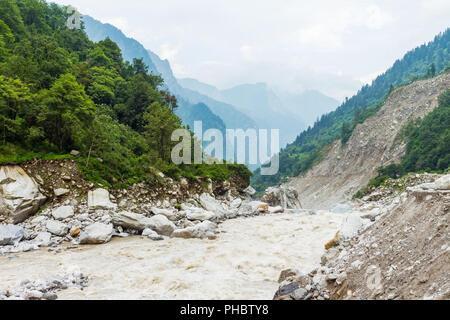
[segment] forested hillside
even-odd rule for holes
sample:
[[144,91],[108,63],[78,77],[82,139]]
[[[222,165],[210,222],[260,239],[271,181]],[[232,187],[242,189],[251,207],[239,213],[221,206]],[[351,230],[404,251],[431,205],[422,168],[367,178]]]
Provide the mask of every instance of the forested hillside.
[[337,139],[342,139],[344,144],[351,135],[354,128],[376,112],[380,107],[388,94],[395,88],[415,81],[421,78],[431,77],[450,68],[450,28],[443,33],[438,35],[434,40],[407,53],[402,59],[395,62],[393,66],[369,85],[364,86],[356,95],[346,101],[335,111],[325,115],[311,127],[299,135],[295,142],[286,147],[280,154],[280,171],[277,175],[265,177],[260,175],[259,170],[255,173],[252,183],[260,191],[271,185],[277,184],[283,181],[285,177],[297,176],[307,171],[316,163],[320,161],[322,149]]
[[202,176],[225,179],[233,172],[238,172],[249,177],[249,172],[242,166],[227,165],[178,167],[170,164],[170,153],[174,143],[170,141],[172,130],[182,127],[181,120],[173,113],[177,106],[177,99],[164,89],[162,77],[151,74],[143,59],[134,59],[132,63],[124,60],[119,46],[108,38],[97,43],[90,41],[83,30],[69,30],[66,26],[68,15],[64,8],[38,0],[1,0],[0,5],[0,132],[1,139],[0,162],[18,162],[36,158],[52,158],[67,157],[70,150],[77,150],[81,153],[76,159],[86,177],[104,184],[117,186],[153,177],[155,168],[176,178],[181,175],[191,178]]

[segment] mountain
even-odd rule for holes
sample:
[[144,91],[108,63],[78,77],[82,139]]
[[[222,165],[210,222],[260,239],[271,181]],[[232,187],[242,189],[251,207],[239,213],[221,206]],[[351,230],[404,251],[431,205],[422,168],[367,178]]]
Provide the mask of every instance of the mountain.
[[261,176],[259,171],[255,172],[252,183],[258,190],[262,190],[271,185],[276,185],[290,177],[295,177],[304,174],[323,159],[326,151],[336,140],[341,139],[344,144],[348,141],[356,127],[367,119],[376,114],[383,104],[388,94],[392,92],[396,87],[409,84],[421,78],[428,78],[440,73],[445,70],[450,68],[450,29],[436,36],[432,41],[406,53],[403,58],[396,61],[391,68],[374,80],[371,85],[366,85],[361,88],[358,93],[346,101],[334,111],[321,117],[314,126],[301,133],[294,142],[286,147],[280,154],[280,170],[276,176]]

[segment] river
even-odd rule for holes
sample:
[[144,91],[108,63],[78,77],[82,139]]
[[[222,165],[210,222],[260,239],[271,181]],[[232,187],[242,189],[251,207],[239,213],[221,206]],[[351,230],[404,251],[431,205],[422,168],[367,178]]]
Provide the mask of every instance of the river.
[[0,289],[6,289],[17,285],[24,280],[32,280],[45,279],[50,276],[75,272],[81,272],[92,277],[88,287],[83,290],[71,288],[58,293],[59,299],[224,299],[228,300],[241,299],[249,300],[260,299],[271,299],[278,287],[277,279],[282,270],[294,267],[305,273],[317,266],[324,251],[324,244],[333,238],[341,223],[343,216],[327,212],[320,212],[313,216],[306,213],[290,213],[229,220],[219,226],[220,234],[216,240],[179,239],[167,239],[157,242],[139,237],[117,238],[106,244],[95,246],[82,246],[75,248],[64,247],[60,253],[50,252],[45,248],[37,251],[0,257]]

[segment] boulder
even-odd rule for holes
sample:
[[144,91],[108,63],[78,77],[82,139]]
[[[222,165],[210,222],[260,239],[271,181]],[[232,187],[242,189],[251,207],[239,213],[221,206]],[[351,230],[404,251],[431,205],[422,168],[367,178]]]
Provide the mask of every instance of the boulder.
[[441,190],[450,190],[450,174],[449,174],[442,177],[435,181],[435,183],[436,189]]
[[58,197],[68,194],[69,194],[70,190],[69,189],[61,188],[57,188],[59,189],[55,189],[54,192],[55,196]]
[[200,220],[198,221],[212,220],[216,215],[212,212],[207,211],[200,208],[190,208],[186,213],[186,218],[189,220],[193,221]]
[[251,197],[255,195],[256,194],[256,190],[251,186],[248,186],[244,191],[245,194]]
[[152,213],[156,215],[162,215],[166,216],[169,220],[174,221],[180,220],[178,219],[178,214],[174,210],[166,209],[161,209],[154,207],[152,207],[151,210]]
[[162,215],[157,215],[148,219],[150,223],[146,226],[148,227],[156,232],[161,235],[170,236],[176,228],[176,226],[164,216]]
[[96,222],[86,227],[84,231],[80,233],[80,244],[100,244],[104,243],[109,242],[113,234],[113,228],[112,224],[105,224]]
[[69,153],[74,156],[79,156],[80,154],[80,152],[76,150],[73,150]]
[[74,216],[74,211],[73,207],[69,206],[62,206],[52,210],[52,215],[54,219],[59,220],[64,220],[66,219]]
[[142,236],[147,237],[154,241],[159,241],[164,240],[164,238],[156,232],[153,230],[149,228],[147,228],[142,232]]
[[47,247],[50,245],[51,241],[51,233],[47,232],[40,232],[33,241],[34,244],[41,247]]
[[285,209],[301,209],[302,207],[299,197],[298,193],[295,189],[283,186],[278,187],[271,187],[267,189],[265,193],[261,199],[261,201],[265,202],[274,207],[279,205]]
[[149,227],[151,223],[150,218],[145,217],[144,215],[138,214],[132,212],[124,211],[116,213],[112,216],[112,222],[115,226],[119,226],[136,230],[141,231]]
[[363,229],[365,224],[363,219],[359,216],[355,215],[350,215],[345,218],[338,235],[339,237],[339,242],[347,240],[352,238],[357,235],[359,231]]
[[209,221],[205,221],[203,222],[198,224],[194,226],[182,229],[178,229],[176,230],[172,233],[172,237],[178,238],[182,238],[186,239],[191,238],[197,238],[202,239],[206,238],[213,239],[216,237],[214,231],[217,226],[215,223]]
[[11,222],[15,224],[22,222],[37,211],[41,205],[45,202],[46,198],[39,190],[38,185],[33,178],[31,178],[20,166],[0,166],[0,216],[6,217],[7,221]]
[[203,193],[200,197],[200,204],[205,210],[216,213],[216,214],[220,213],[221,214],[225,213],[225,211],[220,202],[218,201],[210,195],[206,193]]
[[88,203],[89,209],[94,210],[113,210],[117,209],[117,205],[111,202],[110,199],[109,192],[105,189],[100,188],[88,192]]
[[54,235],[59,236],[63,236],[67,235],[68,231],[69,231],[69,227],[65,224],[61,222],[53,220],[49,220],[48,222],[47,220],[46,227],[47,231]]
[[284,211],[283,207],[279,206],[275,207],[269,207],[269,212],[272,214],[283,213]]
[[19,243],[22,239],[24,236],[24,230],[22,227],[14,225],[8,225],[0,224],[0,245],[4,246],[5,245],[15,245]]
[[241,205],[239,209],[239,213],[242,214],[251,214],[255,213],[259,211],[258,209],[261,207],[265,208],[267,206],[268,208],[268,204],[264,202],[259,201],[255,201],[247,202],[249,201],[244,201]]

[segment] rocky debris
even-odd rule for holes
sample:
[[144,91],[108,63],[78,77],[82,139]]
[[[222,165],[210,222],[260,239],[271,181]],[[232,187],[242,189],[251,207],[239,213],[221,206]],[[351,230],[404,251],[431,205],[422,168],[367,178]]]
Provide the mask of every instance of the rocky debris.
[[142,232],[142,236],[147,237],[154,241],[160,241],[165,239],[156,232],[149,228],[147,228]]
[[46,227],[47,231],[56,236],[66,236],[69,231],[69,226],[66,224],[59,221],[52,220],[48,220],[46,224]]
[[21,241],[24,236],[24,230],[22,227],[14,225],[4,225],[0,224],[0,246],[11,245],[15,245]]
[[283,186],[273,187],[268,188],[261,199],[261,201],[265,202],[274,207],[279,206],[285,209],[301,209],[302,207],[299,197],[299,193],[295,189]]
[[39,247],[46,247],[50,246],[51,242],[51,233],[47,232],[41,232],[37,234],[36,238],[34,238],[33,243],[37,245]]
[[105,224],[97,222],[86,227],[84,231],[80,233],[79,238],[80,244],[100,244],[108,242],[111,240],[113,233],[113,224]]
[[436,189],[439,190],[450,190],[450,174],[448,174],[444,176],[435,181]]
[[33,178],[28,175],[20,166],[0,166],[0,216],[6,217],[6,222],[17,224],[25,220],[34,213],[38,211],[39,207],[44,203],[47,198],[40,192],[38,185]]
[[62,206],[53,210],[52,213],[53,218],[57,220],[64,220],[66,219],[74,216],[74,210],[72,206]]
[[[361,201],[354,201],[353,206],[353,215],[343,225],[336,238],[336,243],[328,248],[321,259],[321,266],[305,276],[299,276],[290,270],[284,271],[280,277],[280,287],[274,299],[283,300],[301,299],[306,300],[340,299],[359,300],[373,299],[382,300],[431,299],[435,300],[450,299],[450,282],[448,277],[450,273],[448,235],[450,200],[450,193],[435,181],[445,181],[447,176],[424,174],[410,176],[394,181],[390,181],[387,185],[375,189]],[[376,209],[378,213],[371,220],[357,217],[362,216]],[[304,289],[295,294],[298,289]],[[308,293],[305,297],[305,289]]]
[[182,238],[189,239],[187,238],[211,239],[211,240],[216,238],[215,231],[217,225],[210,221],[205,221],[194,226],[176,230],[172,233],[172,237],[178,238]]
[[113,210],[117,209],[117,205],[113,204],[110,200],[110,196],[109,191],[105,189],[100,188],[88,192],[88,203],[89,209],[94,210]]
[[221,214],[225,213],[225,211],[223,207],[219,201],[218,201],[210,195],[206,193],[203,193],[200,197],[200,199],[199,199],[201,207],[208,211],[213,212],[217,214]]
[[73,273],[61,276],[52,276],[45,280],[40,280],[30,281],[28,280],[24,281],[14,288],[3,291],[0,291],[0,300],[55,300],[58,298],[57,293],[70,287],[74,287],[82,290],[87,287],[90,278],[78,273]]

